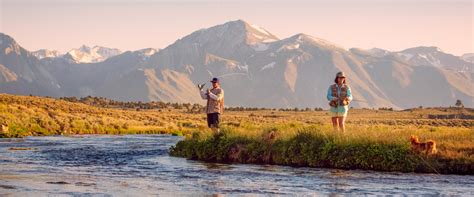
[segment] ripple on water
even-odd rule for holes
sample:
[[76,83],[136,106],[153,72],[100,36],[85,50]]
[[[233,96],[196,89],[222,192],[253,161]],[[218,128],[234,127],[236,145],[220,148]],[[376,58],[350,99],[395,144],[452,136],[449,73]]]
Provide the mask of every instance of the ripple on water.
[[46,160],[47,159],[56,165],[76,165],[85,166],[89,165],[98,166],[111,166],[128,165],[134,162],[139,158],[150,156],[165,155],[167,154],[167,150],[159,149],[136,149],[128,150],[118,149],[120,150],[91,146],[84,147],[51,149],[42,151],[41,152]]
[[[8,140],[0,139],[0,195],[10,194],[27,195],[95,195],[105,196],[114,195],[194,195],[227,194],[282,195],[293,195],[297,194],[350,195],[474,195],[471,187],[474,183],[474,176],[438,175],[427,174],[383,173],[370,171],[303,168],[267,165],[254,165],[222,164],[199,162],[168,156],[168,148],[183,138],[173,136],[159,135],[124,135],[120,136],[30,137],[19,140]],[[11,147],[35,148],[37,151],[28,150],[16,151],[7,150]]]

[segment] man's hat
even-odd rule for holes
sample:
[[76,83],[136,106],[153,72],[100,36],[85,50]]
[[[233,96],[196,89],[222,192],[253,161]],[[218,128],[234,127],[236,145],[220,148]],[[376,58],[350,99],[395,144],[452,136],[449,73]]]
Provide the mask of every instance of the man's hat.
[[209,82],[215,83],[219,83],[219,79],[218,78],[214,78]]
[[346,77],[344,73],[345,72],[339,72],[336,74],[336,78],[345,78]]

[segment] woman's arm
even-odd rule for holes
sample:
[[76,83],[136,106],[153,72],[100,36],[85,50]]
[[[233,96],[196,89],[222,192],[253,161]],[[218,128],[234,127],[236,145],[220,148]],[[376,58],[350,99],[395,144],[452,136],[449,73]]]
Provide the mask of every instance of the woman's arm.
[[347,88],[347,97],[348,101],[352,101],[353,100],[353,96],[352,96],[350,87],[348,85]]
[[332,94],[332,90],[331,85],[328,89],[327,94],[327,100],[330,101],[331,101],[336,99],[337,98],[332,96],[333,92]]

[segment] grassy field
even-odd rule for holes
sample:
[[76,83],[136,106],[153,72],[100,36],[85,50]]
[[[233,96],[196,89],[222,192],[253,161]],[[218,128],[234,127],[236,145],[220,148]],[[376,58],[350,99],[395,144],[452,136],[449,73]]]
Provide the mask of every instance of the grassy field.
[[[365,169],[387,171],[418,172],[474,174],[474,119],[429,119],[429,115],[439,115],[462,114],[468,117],[474,115],[473,109],[447,108],[412,109],[401,111],[362,109],[354,109],[350,110],[345,134],[333,132],[328,111],[297,111],[265,110],[243,111],[226,111],[222,118],[222,128],[224,135],[215,138],[206,127],[205,115],[171,105],[165,105],[160,108],[147,109],[131,108],[103,107],[51,98],[0,94],[0,124],[7,125],[8,130],[0,129],[0,137],[16,137],[50,135],[105,134],[166,134],[185,135],[185,139],[170,149],[171,155],[212,162],[273,164],[350,169]],[[429,156],[414,153],[410,150],[409,135],[418,135],[422,141],[432,139],[437,142],[438,154]],[[270,139],[269,133],[274,133],[275,137]]]
[[[470,115],[474,112],[470,109],[437,108],[435,109],[414,109],[402,111],[369,110],[355,109],[349,112],[346,131],[344,134],[334,132],[327,112],[290,112],[268,111],[229,113],[224,116],[223,136],[215,136],[208,131],[197,131],[170,149],[171,155],[212,162],[270,164],[348,169],[361,169],[383,171],[418,172],[448,174],[474,174],[474,121],[464,119],[427,119],[429,114],[446,114],[461,113]],[[418,135],[422,141],[430,139],[437,141],[438,154],[433,155],[427,155],[416,153],[411,150],[409,139],[411,135]],[[269,137],[274,134],[274,138]]]
[[198,125],[193,123],[202,122],[203,117],[198,114],[189,114],[181,112],[171,107],[162,109],[144,110],[129,108],[125,109],[105,108],[92,106],[84,104],[49,98],[26,96],[17,96],[0,94],[0,124],[8,126],[8,132],[0,132],[0,137],[23,137],[28,136],[61,135],[96,134],[160,134],[169,133],[181,135],[196,129],[204,128],[204,124]]

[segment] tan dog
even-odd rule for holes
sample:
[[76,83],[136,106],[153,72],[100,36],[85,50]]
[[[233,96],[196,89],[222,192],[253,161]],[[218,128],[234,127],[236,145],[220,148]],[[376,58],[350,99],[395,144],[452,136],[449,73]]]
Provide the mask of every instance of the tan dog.
[[8,125],[6,125],[2,124],[1,127],[0,133],[8,133],[9,131]]
[[420,153],[431,154],[437,154],[436,143],[434,140],[429,140],[425,142],[422,143],[420,142],[418,137],[414,135],[412,135],[410,139],[411,143],[411,147],[413,151]]

